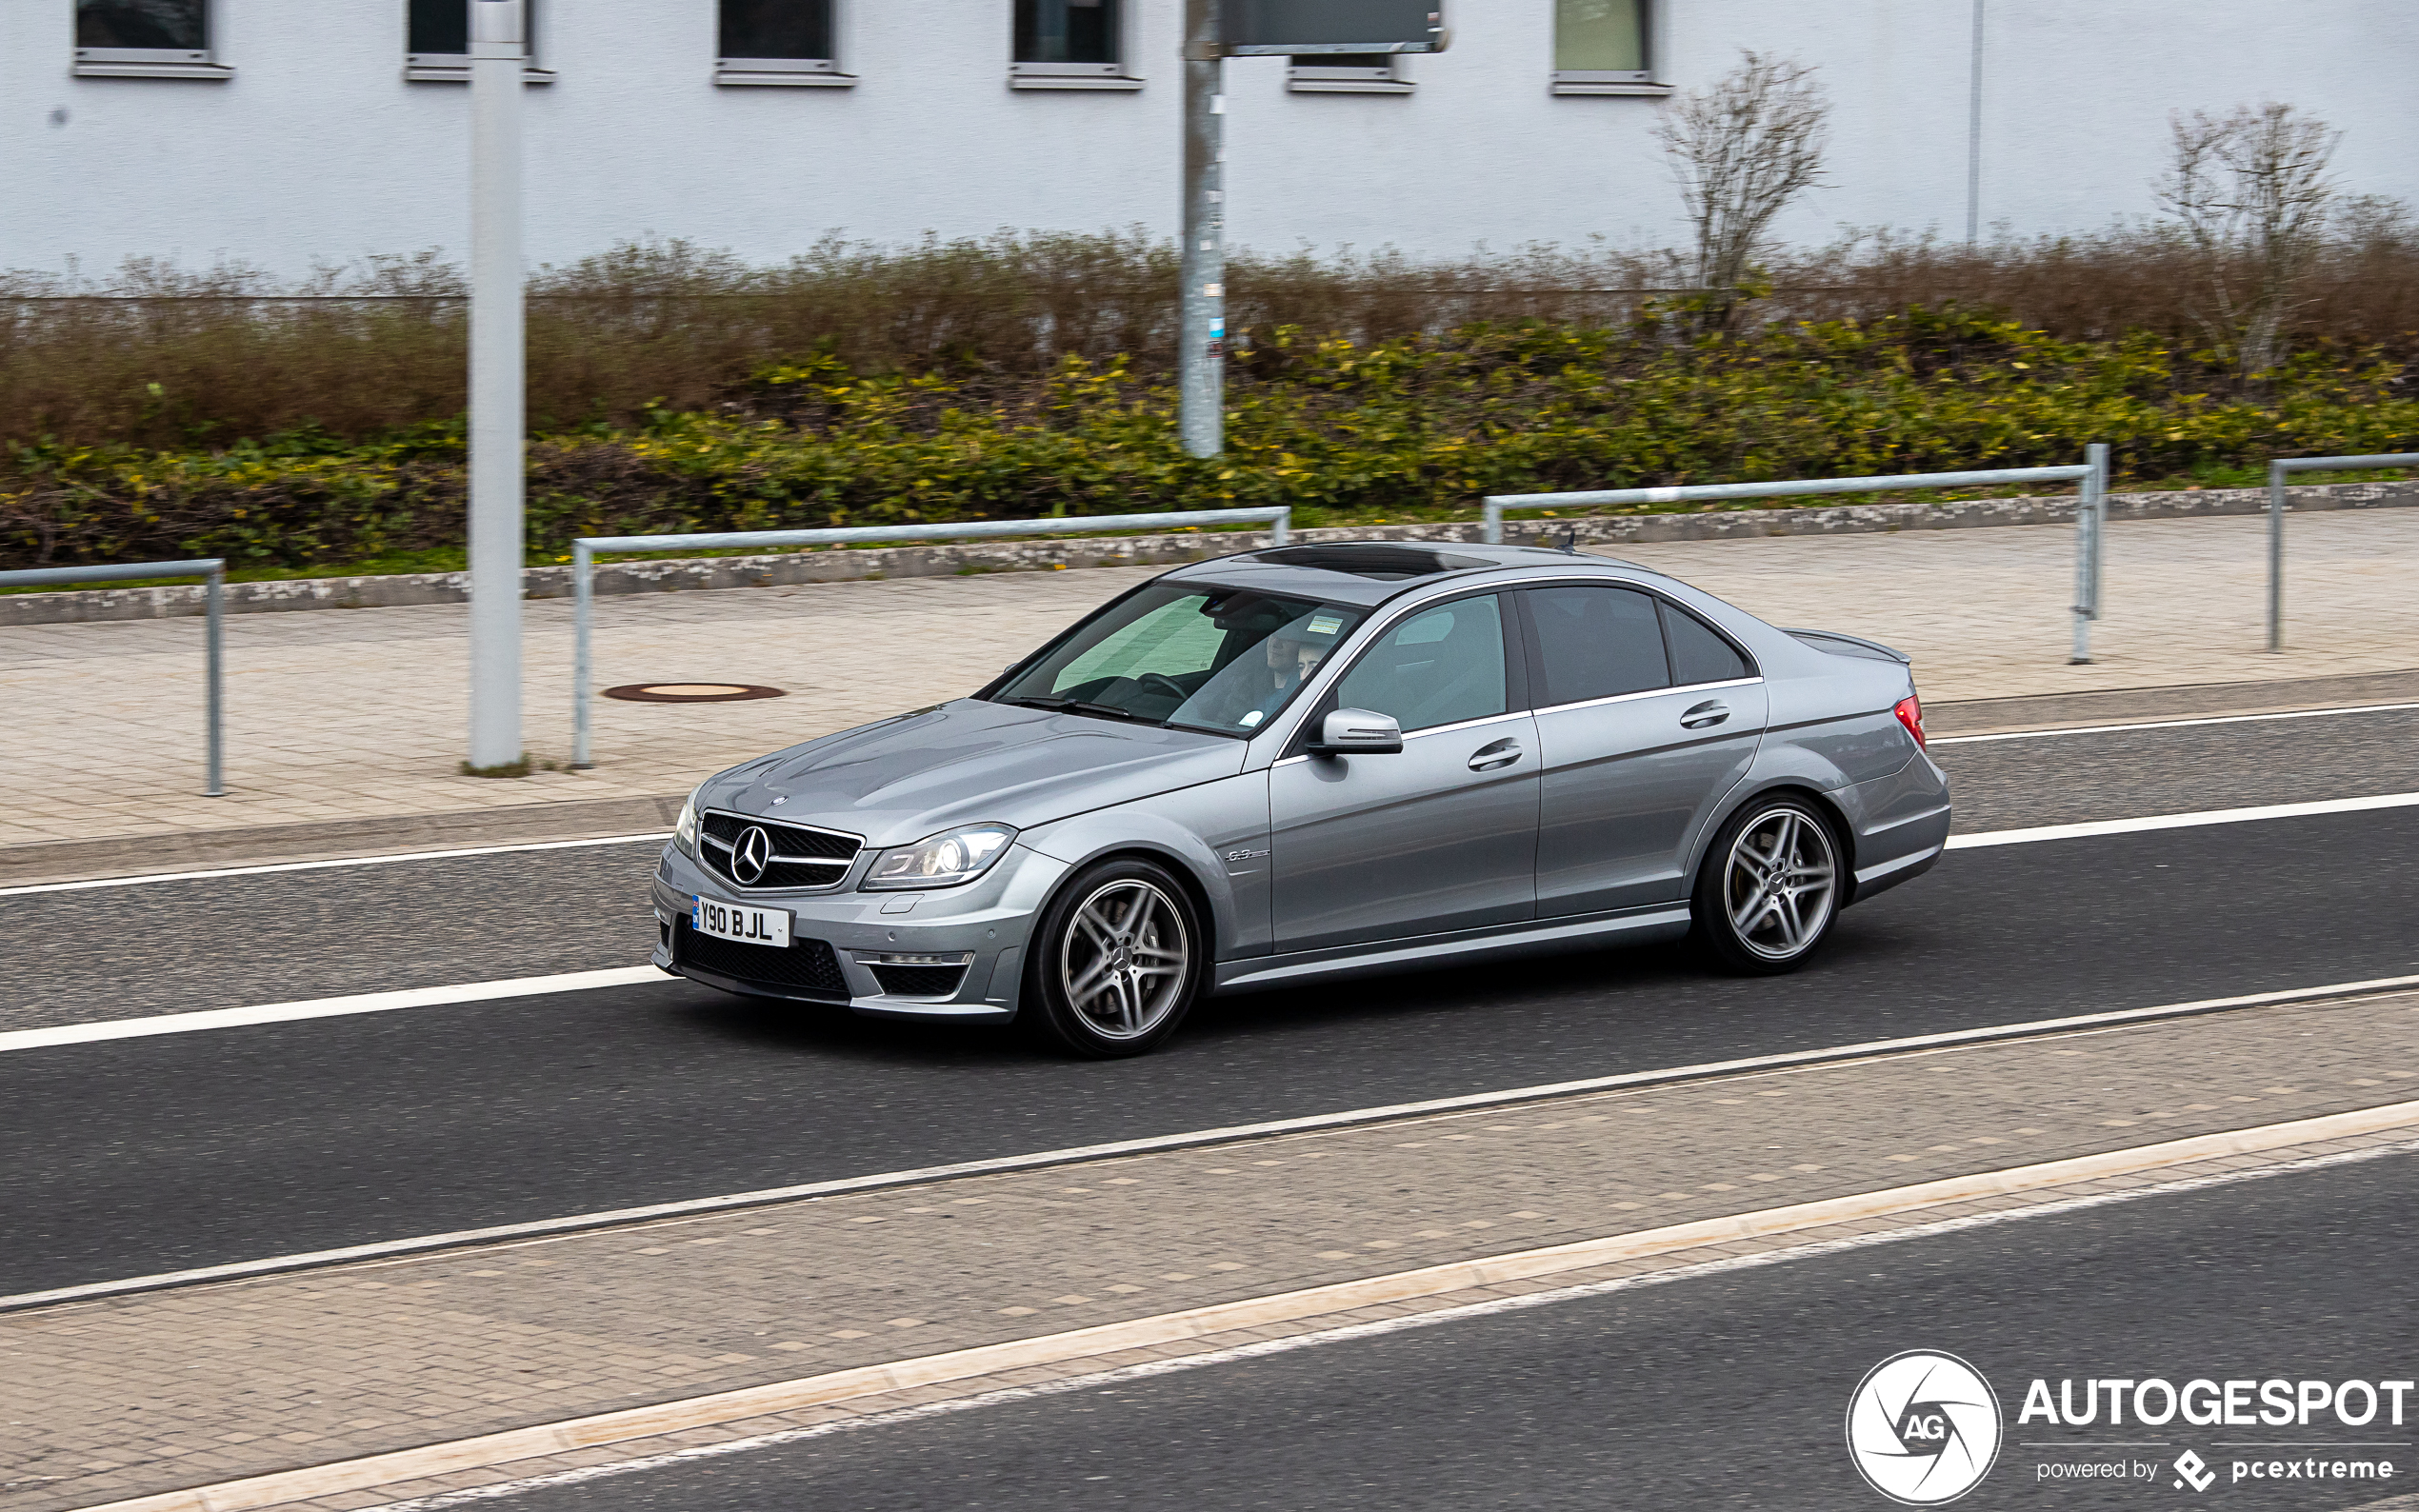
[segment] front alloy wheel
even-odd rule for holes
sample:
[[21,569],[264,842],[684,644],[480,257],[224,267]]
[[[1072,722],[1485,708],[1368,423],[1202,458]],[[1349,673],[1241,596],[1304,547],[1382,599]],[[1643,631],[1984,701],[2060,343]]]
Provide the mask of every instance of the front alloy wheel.
[[1139,860],[1105,863],[1074,880],[1047,909],[1033,941],[1026,1001],[1050,1037],[1077,1053],[1103,1058],[1135,1055],[1153,1047],[1172,1032],[1195,996],[1203,952],[1199,926],[1185,890],[1163,868]]
[[1758,974],[1791,971],[1813,952],[1835,919],[1842,877],[1838,847],[1829,822],[1803,800],[1786,797],[1752,804],[1724,826],[1701,870],[1693,908],[1698,932],[1718,959],[1733,969]]

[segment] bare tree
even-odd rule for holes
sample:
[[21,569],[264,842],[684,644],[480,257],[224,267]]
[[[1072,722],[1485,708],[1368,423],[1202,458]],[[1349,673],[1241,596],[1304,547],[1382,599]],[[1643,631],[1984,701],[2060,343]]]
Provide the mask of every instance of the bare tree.
[[1695,238],[1695,281],[1702,290],[1705,328],[1726,328],[1751,274],[1751,261],[1775,216],[1797,195],[1822,182],[1830,105],[1810,66],[1745,50],[1738,67],[1708,90],[1685,94],[1674,100],[1654,128],[1680,189]]
[[2286,354],[2286,323],[2301,300],[2302,285],[2322,251],[2337,189],[2327,169],[2342,133],[2289,105],[2271,102],[2216,116],[2204,111],[2171,116],[2172,159],[2157,189],[2161,204],[2172,213],[2200,263],[2206,309],[2198,318],[2216,345],[2231,350],[2246,376],[2274,368]]

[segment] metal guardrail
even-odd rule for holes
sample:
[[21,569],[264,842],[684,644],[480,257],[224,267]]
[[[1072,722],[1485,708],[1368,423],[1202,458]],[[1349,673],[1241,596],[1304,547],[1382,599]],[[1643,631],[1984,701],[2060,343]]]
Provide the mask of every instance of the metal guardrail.
[[2419,452],[2354,456],[2271,459],[2269,468],[2269,522],[2268,617],[2268,651],[2282,651],[2283,590],[2285,546],[2286,477],[2300,472],[2419,467]]
[[0,587],[203,576],[207,579],[206,605],[206,782],[203,796],[226,796],[222,777],[224,559],[213,558],[113,566],[87,566],[0,571]]
[[1617,506],[1971,487],[2031,482],[2076,482],[2080,487],[2071,664],[2089,663],[2089,623],[2099,616],[2108,488],[2108,447],[2091,443],[2083,465],[1932,473],[1668,487],[1487,497],[1484,502],[1483,541],[1500,545],[1504,514],[1573,507]]
[[1276,547],[1289,541],[1290,507],[1269,507],[1107,516],[1054,517],[1030,520],[965,522],[949,524],[641,536],[580,538],[574,541],[575,626],[573,770],[592,767],[590,706],[593,558],[600,553],[613,553],[1020,537],[1060,537],[1111,531],[1157,530],[1171,527],[1265,522]]

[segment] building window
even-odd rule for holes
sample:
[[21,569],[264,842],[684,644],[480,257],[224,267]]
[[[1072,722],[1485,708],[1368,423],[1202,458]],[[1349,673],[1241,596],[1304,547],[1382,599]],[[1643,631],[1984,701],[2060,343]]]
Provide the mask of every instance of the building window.
[[724,85],[812,87],[851,85],[856,81],[838,68],[833,0],[719,0],[716,82]]
[[1293,92],[1337,92],[1408,94],[1415,88],[1399,68],[1399,53],[1346,54],[1296,54],[1288,59],[1287,88]]
[[[408,0],[405,77],[410,81],[467,83],[470,77],[468,0]],[[540,6],[537,0],[524,0],[525,50],[530,60],[524,68],[525,83],[550,84],[555,74],[536,66]]]
[[84,76],[224,79],[233,70],[213,61],[210,50],[209,0],[76,0],[73,73]]
[[1555,93],[1669,94],[1669,87],[1652,81],[1650,0],[1555,0],[1555,50],[1552,85]]
[[1012,86],[1019,89],[1138,89],[1142,81],[1129,76],[1123,57],[1122,0],[1013,0]]

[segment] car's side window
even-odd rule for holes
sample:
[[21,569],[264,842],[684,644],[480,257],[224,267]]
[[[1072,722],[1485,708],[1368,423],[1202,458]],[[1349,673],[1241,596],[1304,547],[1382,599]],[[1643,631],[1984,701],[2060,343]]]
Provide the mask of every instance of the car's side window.
[[1417,614],[1384,634],[1339,682],[1335,705],[1391,715],[1406,732],[1507,713],[1509,706],[1503,610],[1498,595],[1465,598]]
[[1689,612],[1667,603],[1661,606],[1674,685],[1685,686],[1745,678],[1752,674],[1746,660],[1729,641]]
[[1530,589],[1527,597],[1537,637],[1539,686],[1535,701],[1538,707],[1549,707],[1670,686],[1672,680],[1654,597],[1629,588],[1589,585]]

